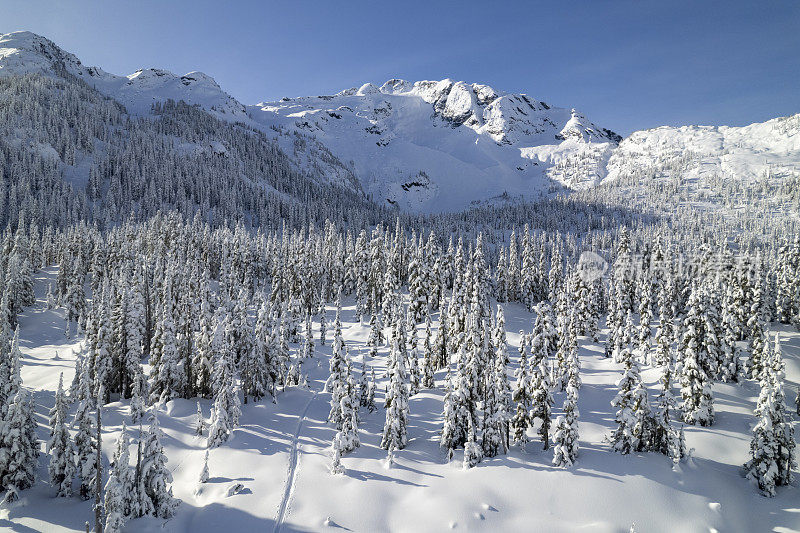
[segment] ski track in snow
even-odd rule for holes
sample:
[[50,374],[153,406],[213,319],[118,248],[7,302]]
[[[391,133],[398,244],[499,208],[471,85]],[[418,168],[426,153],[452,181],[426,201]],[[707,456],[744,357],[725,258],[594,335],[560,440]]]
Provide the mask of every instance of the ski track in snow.
[[287,513],[289,503],[293,494],[294,487],[297,475],[297,468],[299,460],[299,436],[308,411],[311,405],[316,398],[319,391],[315,391],[305,406],[301,414],[299,415],[297,427],[292,439],[292,447],[290,452],[289,463],[287,470],[287,475],[284,492],[276,517],[274,533],[278,533],[281,529]]

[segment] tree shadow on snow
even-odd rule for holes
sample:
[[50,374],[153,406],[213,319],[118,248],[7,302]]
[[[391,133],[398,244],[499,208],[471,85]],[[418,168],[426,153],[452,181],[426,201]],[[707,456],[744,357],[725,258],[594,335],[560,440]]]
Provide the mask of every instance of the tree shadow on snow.
[[10,520],[6,519],[0,519],[0,528],[4,531],[10,531],[22,533],[38,533],[38,530],[21,524],[15,523]]
[[[348,477],[361,481],[374,481],[391,482],[403,485],[418,487],[427,487],[428,485],[421,484],[405,480],[384,475],[376,472],[364,471],[351,468],[347,468],[345,474]],[[396,462],[391,468],[396,468],[399,466]]]

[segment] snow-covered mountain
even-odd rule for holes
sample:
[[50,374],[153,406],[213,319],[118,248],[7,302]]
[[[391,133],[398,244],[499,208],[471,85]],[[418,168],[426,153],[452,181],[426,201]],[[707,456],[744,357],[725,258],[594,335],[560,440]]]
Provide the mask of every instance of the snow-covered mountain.
[[608,160],[606,180],[613,181],[627,175],[648,174],[660,175],[680,160],[681,178],[687,180],[700,180],[717,178],[750,181],[766,177],[800,176],[800,114],[779,118],[742,127],[704,126],[663,127],[635,132],[623,141]]
[[[620,139],[615,133],[597,126],[575,110],[556,108],[524,94],[505,94],[488,86],[449,80],[409,82],[393,78],[379,87],[369,83],[328,96],[288,98],[247,108],[251,117],[263,125],[304,133],[317,139],[342,161],[350,162],[363,187],[377,202],[388,202],[410,211],[438,211],[459,209],[502,195],[532,197],[551,188],[554,180],[573,188],[592,186],[604,176],[601,164]],[[559,174],[550,172],[553,166],[567,161],[571,157],[594,162],[589,171],[578,176],[567,172]]]
[[198,105],[221,118],[228,116],[242,119],[246,117],[244,106],[222,90],[213,78],[201,72],[192,72],[179,76],[165,70],[151,68],[141,69],[127,76],[120,76],[108,73],[97,67],[87,67],[74,55],[63,50],[48,39],[30,32],[24,31],[0,35],[0,76],[17,75],[32,73],[50,75],[70,74],[82,80],[102,93],[122,103],[131,114],[148,114],[152,104],[170,99],[181,100],[193,105]]
[[153,103],[180,99],[228,122],[241,123],[265,133],[284,151],[297,171],[318,182],[334,184],[360,193],[367,192],[376,203],[412,212],[457,211],[471,206],[520,200],[566,188],[580,191],[624,177],[630,182],[644,177],[681,178],[699,188],[713,187],[721,179],[745,180],[763,176],[796,179],[800,176],[800,115],[742,127],[665,127],[634,133],[625,140],[610,130],[597,126],[575,109],[558,108],[524,94],[503,93],[488,86],[451,80],[410,82],[393,78],[380,86],[369,83],[331,95],[288,98],[246,106],[228,94],[210,76],[196,71],[182,76],[160,69],[144,69],[123,77],[81,64],[80,60],[43,37],[25,31],[0,35],[0,76],[36,73],[58,77],[71,75],[124,105],[130,115],[149,115]]
[[[159,69],[144,69],[127,76],[112,75],[96,67],[88,67],[47,39],[29,32],[16,32],[0,36],[0,76],[33,73],[55,76],[70,74],[124,105],[129,113],[140,115],[148,114],[153,103],[173,99],[196,105],[224,120],[243,122],[273,136],[301,170],[333,183],[365,189],[379,203],[399,206],[405,210],[424,212],[460,209],[498,197],[532,197],[552,189],[555,181],[576,189],[593,185],[604,176],[603,163],[621,137],[592,123],[575,110],[556,108],[523,94],[505,94],[484,85],[447,80],[410,82],[393,79],[378,87],[369,83],[331,96],[301,97],[246,107],[222,90],[212,78],[198,71],[181,76]],[[577,165],[566,165],[572,158],[584,162],[580,175],[570,171]]]

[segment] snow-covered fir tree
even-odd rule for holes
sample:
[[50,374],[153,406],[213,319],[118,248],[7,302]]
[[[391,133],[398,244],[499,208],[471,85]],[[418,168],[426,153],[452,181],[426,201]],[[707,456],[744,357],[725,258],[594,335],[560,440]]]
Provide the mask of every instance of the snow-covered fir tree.
[[481,447],[477,440],[475,425],[473,422],[471,417],[468,417],[468,424],[466,432],[467,436],[464,446],[463,468],[466,469],[472,468],[482,461],[484,455]]
[[775,496],[777,486],[786,485],[792,482],[792,469],[797,466],[793,429],[790,416],[786,408],[783,390],[783,367],[779,337],[776,334],[775,349],[766,351],[767,358],[765,368],[761,375],[760,384],[761,388],[755,413],[758,421],[753,430],[753,435],[750,446],[750,458],[744,466],[745,476],[756,484],[765,496]]
[[386,418],[380,447],[387,450],[399,450],[405,448],[407,441],[409,407],[408,402],[408,379],[403,356],[400,345],[401,340],[400,335],[401,326],[398,321],[395,327],[395,331],[392,337],[392,343],[388,365],[389,384],[387,389],[385,402]]
[[85,390],[84,395],[85,399],[81,400],[76,413],[74,425],[76,429],[74,440],[74,447],[76,459],[76,472],[80,482],[79,494],[82,499],[88,500],[94,491],[95,479],[97,473],[95,455],[97,431],[94,425],[94,417],[92,413],[92,402],[91,395],[88,391],[88,370],[84,370],[85,374],[81,381]]
[[431,389],[435,387],[435,373],[437,361],[437,356],[434,350],[434,342],[432,330],[432,322],[430,312],[427,312],[425,316],[425,337],[423,343],[423,356],[421,384],[424,388]]
[[[339,433],[340,452],[344,454],[354,450],[360,446],[360,442],[358,434],[358,402],[352,398],[355,388],[354,383],[349,383],[347,387],[350,392],[345,391],[345,393],[340,400],[341,426]],[[351,381],[353,376],[350,376]]]
[[208,447],[205,451],[203,465],[202,469],[198,479],[199,483],[207,483],[210,476],[208,462],[210,449],[209,451]]
[[713,424],[714,416],[713,398],[710,379],[698,362],[698,334],[695,323],[688,316],[685,323],[685,329],[681,343],[681,388],[683,419],[688,424],[698,424],[702,426],[707,426]]
[[617,425],[610,438],[613,449],[619,453],[626,454],[636,451],[646,451],[652,444],[652,419],[647,397],[647,392],[640,375],[638,363],[630,349],[625,347],[620,355],[624,366],[622,378],[617,382],[618,392],[610,404],[617,409],[615,419]]
[[528,353],[530,342],[530,337],[520,330],[519,364],[515,371],[515,386],[511,396],[516,405],[515,412],[510,421],[511,428],[515,444],[518,444],[523,451],[528,441],[527,430],[531,424],[531,418],[530,414],[533,401],[530,372],[529,373]]
[[131,497],[133,493],[135,482],[134,472],[130,469],[129,450],[129,441],[125,424],[117,440],[117,444],[108,478],[104,488],[104,497],[105,531],[122,531],[127,517],[131,512]]
[[167,461],[161,442],[162,434],[155,411],[151,415],[149,428],[143,437],[141,453],[141,460],[138,467],[137,478],[142,485],[145,493],[151,504],[146,513],[161,518],[168,518],[172,517],[180,501],[173,496],[171,484],[172,480],[172,474],[166,465]]
[[48,470],[50,484],[56,489],[56,497],[70,497],[72,493],[72,484],[75,473],[74,453],[73,444],[68,429],[66,420],[67,414],[67,404],[63,388],[63,373],[59,378],[59,384],[56,393],[54,406],[50,412],[50,439],[47,444],[47,451],[50,455]]
[[218,354],[213,373],[214,404],[212,408],[211,418],[207,440],[208,448],[219,446],[228,440],[239,423],[239,419],[241,415],[241,404],[235,379],[233,366],[231,360],[232,354],[228,351],[224,351]]
[[205,419],[203,415],[201,406],[199,400],[197,403],[197,409],[195,427],[195,435],[201,436],[205,433],[206,425]]
[[150,402],[165,402],[183,395],[185,384],[185,371],[181,369],[175,329],[172,292],[172,286],[168,276],[165,282],[163,292],[163,300],[158,317],[152,343],[151,372]]
[[332,460],[330,469],[331,475],[339,475],[344,474],[345,470],[341,462],[342,448],[342,435],[341,431],[338,431],[333,438],[331,445],[331,454]]
[[36,434],[36,424],[34,420],[34,414],[33,401],[28,391],[21,386],[9,403],[0,425],[0,485],[9,492],[4,501],[10,501],[16,498],[17,491],[27,489],[35,483],[39,452],[39,444]]
[[675,428],[672,421],[672,413],[677,407],[677,401],[672,392],[673,369],[671,363],[667,363],[662,368],[662,374],[660,380],[661,389],[656,399],[656,408],[653,416],[652,449],[668,456],[677,464],[687,453],[682,429]]
[[568,382],[566,388],[566,397],[563,408],[565,413],[557,417],[553,439],[553,465],[563,467],[568,467],[573,465],[577,458],[579,449],[578,419],[579,415],[577,405],[579,390],[570,382]]
[[[539,434],[543,444],[543,449],[547,450],[550,445],[551,412],[554,401],[551,390],[550,373],[547,365],[549,360],[548,353],[551,340],[547,320],[540,322],[537,316],[537,322],[534,326],[531,342],[530,377],[529,391],[531,402],[531,407],[529,413],[531,424],[536,420],[540,420]],[[570,349],[565,344],[565,349]]]

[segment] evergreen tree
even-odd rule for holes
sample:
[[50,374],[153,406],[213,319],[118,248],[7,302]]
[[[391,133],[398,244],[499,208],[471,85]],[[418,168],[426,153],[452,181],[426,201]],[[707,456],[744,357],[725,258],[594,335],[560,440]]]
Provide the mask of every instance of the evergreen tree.
[[510,446],[510,421],[515,408],[512,398],[512,391],[509,381],[507,368],[510,361],[509,357],[504,314],[502,307],[498,306],[495,322],[493,340],[495,351],[492,369],[494,373],[491,377],[493,385],[496,389],[496,394],[500,408],[501,426],[501,432],[503,439],[503,453],[507,452]]
[[123,423],[123,428],[118,440],[109,477],[105,485],[104,492],[105,531],[120,532],[124,526],[126,518],[130,512],[130,498],[131,492],[134,488],[135,480],[129,465],[129,444],[126,427]]
[[519,445],[524,452],[528,440],[527,431],[531,424],[530,412],[534,401],[531,392],[532,388],[530,380],[529,367],[527,357],[527,353],[530,343],[529,337],[520,330],[519,364],[515,372],[516,383],[512,396],[513,401],[516,402],[516,410],[510,422],[514,438],[514,442]]
[[449,306],[442,301],[440,305],[440,316],[439,325],[433,348],[435,367],[437,370],[442,369],[450,364],[449,351],[450,344],[449,329],[450,318],[449,313]]
[[[360,393],[360,401],[362,406],[366,407],[370,413],[378,409],[375,403],[375,399],[376,383],[374,369],[371,368],[369,380],[367,381],[365,390]],[[366,377],[366,369],[362,365],[362,370]]]
[[410,301],[409,306],[409,313],[412,319],[416,323],[421,322],[425,312],[428,308],[428,292],[425,284],[426,272],[418,250],[414,250],[413,255],[408,266],[409,288]]
[[257,366],[263,368],[263,388],[272,395],[274,401],[276,390],[276,384],[279,379],[281,363],[280,362],[281,356],[280,351],[276,345],[276,340],[273,331],[273,322],[271,318],[271,310],[265,298],[260,305],[256,321],[254,333],[254,352],[253,356],[256,360]]
[[620,355],[624,365],[623,377],[617,382],[618,394],[610,404],[617,409],[615,419],[617,426],[611,435],[611,444],[615,451],[626,454],[636,451],[646,451],[652,443],[652,431],[650,411],[647,399],[647,393],[640,376],[638,364],[629,348],[625,347]]
[[334,385],[338,382],[344,381],[344,374],[346,363],[344,359],[344,342],[342,337],[342,333],[340,315],[340,311],[337,307],[337,311],[334,326],[334,337],[331,357],[329,363],[329,376],[325,384],[325,392],[334,392]]
[[686,423],[707,426],[712,424],[714,419],[713,399],[710,380],[705,372],[698,363],[697,357],[698,335],[693,322],[687,317],[686,326],[682,341],[683,350],[681,372],[681,387],[683,418]]
[[137,373],[141,372],[141,360],[144,354],[145,316],[146,312],[144,299],[138,287],[132,286],[127,289],[127,312],[125,326],[125,353],[124,368],[125,386],[124,397],[129,398],[133,393],[133,380]]
[[648,357],[650,353],[650,349],[651,331],[650,324],[652,317],[652,287],[654,283],[651,277],[649,269],[643,269],[640,273],[638,281],[638,290],[640,297],[638,308],[640,320],[637,342],[637,348],[640,362],[649,363]]
[[77,429],[74,439],[74,446],[76,457],[77,474],[80,481],[79,495],[82,499],[88,500],[94,491],[95,479],[97,474],[95,454],[96,447],[95,442],[97,436],[91,411],[92,399],[88,396],[80,402],[75,419],[75,425]]
[[578,388],[569,380],[566,387],[566,397],[563,408],[565,413],[557,418],[554,435],[553,465],[561,467],[568,467],[573,465],[577,457],[579,448],[578,420],[579,414],[577,407],[578,395]]
[[476,429],[471,417],[468,417],[467,436],[466,442],[464,444],[464,449],[463,468],[466,469],[472,468],[482,461],[483,457],[483,452],[480,445],[476,441]]
[[752,335],[750,345],[750,354],[747,363],[747,370],[748,376],[755,380],[760,381],[764,372],[765,360],[765,352],[768,351],[768,332],[765,326],[760,322],[756,321],[752,316],[749,323],[752,327]]
[[205,450],[203,467],[200,474],[199,479],[199,483],[204,483],[208,482],[210,474],[209,473],[208,461],[209,457],[209,450],[208,448]]
[[[204,398],[210,397],[212,393],[212,381],[211,376],[213,371],[214,357],[214,334],[215,326],[209,298],[205,297],[201,302],[200,313],[200,329],[196,336],[195,343],[195,350],[192,362],[194,383],[193,388],[197,395]],[[259,329],[261,322],[256,324],[256,342],[258,342],[263,331]],[[259,322],[262,318],[261,312],[259,313]]]
[[99,399],[104,404],[110,402],[110,392],[112,383],[115,382],[112,348],[112,332],[108,312],[109,302],[107,301],[108,291],[104,289],[103,300],[97,312],[97,328],[95,337],[90,344],[89,362],[93,362],[94,374],[93,390],[98,393],[102,388],[105,397]]
[[433,336],[431,328],[431,321],[430,312],[427,312],[425,318],[425,337],[423,347],[424,356],[422,374],[422,386],[426,388],[431,389],[435,387],[435,374],[437,359],[433,344]]
[[768,496],[774,496],[780,468],[778,464],[777,451],[777,440],[773,422],[773,393],[770,381],[767,377],[761,380],[761,389],[755,414],[759,421],[753,429],[753,435],[750,446],[750,459],[744,466],[746,477],[757,484],[762,493]]
[[7,345],[0,348],[4,353],[0,353],[0,380],[0,418],[4,416],[10,404],[21,387],[22,381],[20,375],[20,364],[21,352],[19,346],[19,326],[17,326],[10,344],[10,350]]
[[488,457],[493,457],[501,453],[507,453],[509,444],[509,423],[511,407],[510,398],[510,388],[507,375],[507,366],[508,359],[505,330],[505,322],[502,307],[498,305],[498,309],[495,320],[494,340],[495,350],[486,373],[486,380],[484,400],[484,414],[481,439],[484,455]]
[[20,387],[9,405],[0,425],[0,485],[11,492],[5,501],[9,501],[16,497],[17,491],[27,489],[35,483],[35,476],[38,465],[39,443],[36,434],[36,424],[34,420],[33,402],[27,390]]
[[408,403],[408,380],[405,365],[405,361],[400,348],[400,327],[396,325],[393,337],[388,366],[389,382],[385,400],[386,418],[380,448],[396,450],[402,449],[406,446],[409,408]]
[[342,475],[345,471],[343,465],[341,464],[342,444],[342,432],[338,431],[335,435],[331,445],[332,464],[330,470],[332,475]]
[[326,310],[323,304],[320,314],[320,345],[325,347],[326,339],[326,333],[327,329],[326,318]]
[[228,350],[218,354],[212,378],[214,391],[214,405],[212,409],[207,445],[210,448],[221,445],[228,440],[239,423],[239,419],[241,415],[240,401],[235,381],[233,366],[230,360],[232,355]]
[[170,282],[166,281],[164,291],[164,301],[156,327],[152,344],[151,369],[150,376],[152,380],[150,394],[150,402],[165,402],[182,396],[185,386],[185,372],[181,370],[176,336],[174,319],[172,311],[172,294]]
[[793,478],[792,469],[797,467],[795,443],[791,418],[786,407],[783,389],[783,379],[784,365],[782,360],[780,340],[776,334],[774,350],[765,350],[765,366],[760,379],[761,390],[755,412],[758,422],[753,430],[753,436],[750,447],[750,459],[744,466],[746,477],[756,483],[765,496],[774,496],[776,487],[790,484]]
[[47,450],[50,455],[48,467],[49,479],[52,486],[56,488],[56,497],[70,497],[72,493],[72,483],[75,473],[74,452],[72,443],[66,423],[67,407],[63,389],[63,374],[61,374],[53,408],[50,412],[50,439],[47,445]]
[[310,359],[314,357],[314,343],[312,326],[311,315],[307,313],[304,328],[304,336],[303,351],[302,360]]
[[248,327],[245,334],[247,339],[244,343],[246,346],[240,357],[240,365],[242,379],[241,384],[244,397],[244,402],[247,403],[248,397],[252,397],[254,401],[258,401],[266,395],[270,390],[272,381],[267,360],[259,350],[253,338],[252,330]]
[[775,333],[774,347],[771,353],[769,376],[771,382],[773,397],[773,425],[777,442],[777,450],[776,459],[778,467],[778,474],[776,478],[777,486],[790,485],[793,479],[792,470],[797,468],[796,442],[794,436],[794,428],[792,418],[786,406],[783,384],[785,373],[785,367],[782,357],[782,351],[779,334]]
[[157,414],[153,412],[149,429],[145,435],[142,444],[142,459],[140,464],[138,477],[143,486],[145,493],[152,505],[152,514],[159,518],[168,518],[172,517],[176,508],[180,501],[173,497],[172,489],[169,485],[172,481],[172,474],[166,466],[167,459],[163,452],[163,447],[161,443],[162,432],[158,423]]
[[672,311],[672,304],[667,284],[665,283],[660,286],[658,296],[659,322],[654,340],[655,342],[655,349],[651,359],[652,364],[656,366],[663,366],[669,364],[671,359],[671,346],[674,335],[674,319]]
[[722,379],[721,365],[727,362],[724,350],[724,332],[722,326],[722,320],[717,297],[712,287],[708,286],[701,296],[703,311],[702,336],[703,358],[704,369],[709,377],[713,379]]
[[447,450],[448,460],[452,459],[453,450],[465,442],[466,434],[465,432],[466,428],[461,421],[466,419],[466,411],[463,404],[463,397],[460,390],[456,388],[456,381],[459,376],[453,376],[448,366],[445,382],[445,395],[443,401],[443,426],[440,438],[440,446]]
[[677,407],[677,402],[672,392],[672,386],[673,370],[670,362],[662,367],[662,375],[660,379],[661,390],[656,400],[656,411],[653,418],[652,446],[654,450],[670,457],[677,464],[687,453],[682,428],[678,430],[672,425],[671,416],[672,411]]
[[744,374],[741,361],[741,352],[736,342],[738,337],[737,328],[738,314],[735,309],[736,302],[733,297],[733,292],[730,286],[728,286],[723,299],[723,304],[721,312],[719,378],[725,382],[738,382],[743,378]]
[[506,260],[506,255],[503,249],[500,249],[498,256],[498,262],[495,271],[495,296],[498,303],[502,303],[508,301],[508,276]]
[[552,396],[547,365],[547,342],[545,330],[534,327],[535,335],[531,342],[532,348],[530,366],[530,389],[531,407],[529,413],[529,418],[532,425],[537,418],[541,421],[539,433],[545,451],[549,448],[549,437],[551,421],[551,412],[554,401]]
[[331,393],[330,405],[331,407],[327,420],[340,430],[343,422],[343,414],[341,410],[341,398],[347,394],[349,363],[347,357],[347,350],[341,335],[341,324],[337,317],[337,324],[333,343],[331,359],[329,364],[330,374],[325,385],[325,390]]
[[195,435],[200,436],[204,434],[205,430],[205,426],[206,426],[201,407],[199,400],[197,403],[197,409],[195,429]]
[[145,403],[144,396],[147,386],[144,374],[140,365],[132,378],[132,394],[129,406],[132,424],[136,424],[139,423],[143,415],[145,408]]
[[[358,404],[354,402],[350,394],[345,393],[341,398],[340,403],[340,408],[342,423],[341,429],[338,434],[339,435],[340,453],[347,453],[359,447],[360,443],[358,435]],[[355,387],[347,387],[353,391]]]

